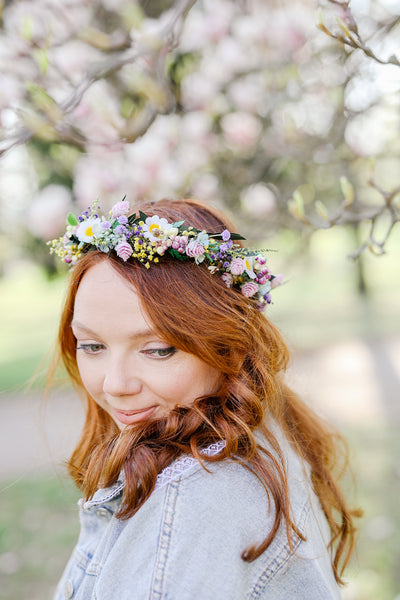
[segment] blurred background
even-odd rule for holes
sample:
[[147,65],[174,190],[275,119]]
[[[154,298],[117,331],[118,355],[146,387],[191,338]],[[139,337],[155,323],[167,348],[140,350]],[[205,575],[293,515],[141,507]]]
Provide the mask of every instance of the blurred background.
[[357,500],[364,509],[358,555],[352,562],[343,596],[345,600],[400,600],[400,470],[399,463],[400,297],[398,220],[400,212],[399,125],[400,81],[400,3],[396,0],[313,1],[273,0],[210,1],[57,0],[0,1],[0,521],[0,595],[6,600],[49,600],[78,534],[76,502],[79,495],[67,478],[63,464],[78,437],[82,420],[82,408],[67,384],[61,380],[42,404],[45,369],[52,357],[67,271],[57,264],[44,242],[63,234],[67,211],[78,214],[98,199],[105,210],[126,195],[132,205],[139,198],[197,197],[227,211],[252,246],[271,248],[270,263],[274,272],[285,272],[286,284],[276,290],[266,315],[282,329],[293,356],[288,377],[293,387],[347,437],[357,485]]

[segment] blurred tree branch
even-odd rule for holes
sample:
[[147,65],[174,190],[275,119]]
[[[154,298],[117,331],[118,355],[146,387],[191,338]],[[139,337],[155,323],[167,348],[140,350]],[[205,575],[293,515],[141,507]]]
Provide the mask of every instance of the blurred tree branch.
[[[197,0],[154,1],[112,0],[87,1],[21,0],[4,4],[0,24],[0,154],[5,160],[11,150],[25,144],[38,175],[39,194],[29,197],[33,213],[43,193],[55,183],[73,190],[73,202],[85,208],[96,195],[106,204],[127,193],[131,198],[191,195],[218,202],[233,213],[248,237],[263,244],[267,235],[286,229],[308,235],[315,230],[361,224],[365,235],[352,257],[359,257],[365,248],[382,255],[399,217],[399,184],[395,174],[383,178],[379,171],[385,161],[399,155],[395,135],[399,110],[392,110],[380,85],[373,85],[377,69],[396,69],[400,64],[398,57],[390,52],[389,41],[395,38],[399,17],[383,11],[371,17],[352,10],[350,1],[320,0],[323,11],[317,30],[314,0],[300,2],[251,0],[244,2]],[[7,201],[9,191],[0,183],[0,209]],[[376,175],[368,176],[369,157],[375,157]],[[392,93],[394,108],[398,102],[398,89]],[[382,123],[382,114],[394,124]],[[376,121],[375,131],[366,131]],[[59,201],[54,196],[54,213]]]
[[[339,0],[327,0],[332,4],[338,6],[343,12],[343,18],[337,17],[336,20],[341,32],[333,32],[325,26],[322,18],[322,14],[320,11],[320,21],[317,27],[330,37],[336,40],[354,50],[360,50],[364,53],[366,57],[370,58],[380,64],[385,65],[391,64],[396,66],[400,66],[400,61],[394,54],[385,59],[379,57],[376,53],[360,36],[357,22],[353,15],[350,5],[352,0],[347,0],[343,2]],[[381,27],[388,33],[393,30],[400,22],[400,18],[396,18]]]
[[73,144],[83,149],[87,142],[94,143],[68,122],[68,116],[80,103],[85,93],[95,81],[108,78],[123,67],[144,58],[149,66],[148,77],[153,78],[159,88],[159,96],[164,100],[154,107],[148,106],[135,127],[130,127],[130,134],[122,140],[131,143],[138,137],[144,134],[159,112],[170,112],[173,107],[173,98],[169,91],[167,82],[163,74],[168,53],[177,46],[185,17],[196,0],[179,0],[163,17],[147,39],[137,40],[123,36],[123,41],[113,45],[110,37],[93,28],[84,28],[75,34],[94,47],[113,52],[111,56],[91,65],[81,80],[75,85],[67,98],[62,103],[57,103],[46,90],[37,84],[27,86],[30,93],[30,105],[28,110],[20,109],[21,120],[25,122],[25,126],[14,133],[7,135],[0,140],[0,156],[16,146],[26,142],[35,136]]
[[[386,191],[374,181],[373,170],[367,184],[379,194],[381,202],[367,205],[358,202],[357,209],[353,211],[355,196],[354,187],[344,175],[339,179],[344,199],[333,211],[328,211],[323,202],[318,199],[314,204],[314,209],[319,219],[305,214],[304,201],[300,192],[296,190],[288,205],[289,211],[295,219],[312,229],[327,229],[339,225],[363,222],[369,225],[366,240],[349,256],[354,259],[358,258],[366,249],[377,255],[385,254],[388,240],[395,226],[400,220],[400,205],[399,200],[400,186],[396,186],[392,190]],[[318,28],[331,38],[339,42],[351,52],[361,50],[366,57],[381,65],[389,65],[400,66],[400,61],[394,54],[385,59],[381,58],[362,38],[359,32],[359,27],[351,9],[351,0],[342,1],[338,0],[327,0],[333,5],[340,8],[342,16],[335,19],[341,32],[334,32],[324,24],[321,9]],[[377,30],[381,35],[391,33],[400,23],[399,17],[394,17],[388,22],[377,24]],[[384,219],[386,220],[383,233],[378,241],[376,235],[376,230]]]

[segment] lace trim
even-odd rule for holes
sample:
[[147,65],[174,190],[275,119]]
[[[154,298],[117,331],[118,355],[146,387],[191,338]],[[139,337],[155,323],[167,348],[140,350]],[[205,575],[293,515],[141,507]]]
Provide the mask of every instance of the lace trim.
[[[157,476],[154,491],[160,489],[184,474],[200,462],[192,456],[184,456],[161,471]],[[226,445],[226,441],[219,441],[212,444],[200,452],[202,454],[208,456],[213,456],[220,453]]]
[[[160,489],[184,474],[200,462],[192,456],[185,455],[164,469],[157,476],[154,491]],[[120,477],[116,484],[106,489],[98,489],[91,501],[84,502],[82,498],[78,503],[83,509],[88,511],[93,510],[98,506],[103,504],[108,501],[112,500],[119,495],[125,486],[125,481],[124,472],[121,472]],[[219,453],[226,445],[226,441],[219,441],[210,445],[200,453],[207,456],[213,456]]]

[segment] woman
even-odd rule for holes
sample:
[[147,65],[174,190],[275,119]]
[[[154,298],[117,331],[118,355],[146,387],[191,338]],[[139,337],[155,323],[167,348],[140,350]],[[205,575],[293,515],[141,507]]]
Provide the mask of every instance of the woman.
[[108,218],[99,216],[96,207],[77,218],[69,214],[66,236],[52,242],[53,250],[73,267],[59,332],[60,355],[76,388],[87,399],[87,413],[82,435],[69,462],[69,472],[84,495],[80,503],[81,536],[54,596],[82,600],[166,599],[179,600],[291,599],[324,600],[340,598],[339,584],[353,547],[355,511],[349,509],[336,482],[338,440],[283,382],[282,375],[288,363],[288,351],[279,333],[261,312],[270,301],[270,290],[282,280],[269,272],[263,252],[242,248],[228,221],[214,209],[193,200],[141,204],[130,213],[126,199],[114,206]]

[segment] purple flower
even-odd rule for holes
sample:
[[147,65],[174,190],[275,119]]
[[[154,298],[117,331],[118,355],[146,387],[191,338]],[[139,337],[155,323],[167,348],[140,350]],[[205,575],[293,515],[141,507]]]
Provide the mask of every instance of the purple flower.
[[101,225],[102,229],[105,230],[110,228],[111,227],[111,223],[108,221],[103,221]]
[[257,277],[257,280],[260,285],[264,285],[266,284],[268,280],[266,276],[260,276],[262,277]]
[[122,215],[118,217],[118,222],[122,225],[126,225],[128,222],[128,217],[124,215]]
[[128,232],[128,231],[124,225],[119,225],[115,228],[115,232],[118,234],[124,234]]
[[225,252],[229,249],[229,245],[226,243],[224,243],[220,245],[220,250],[221,252]]
[[226,228],[222,233],[222,238],[224,242],[227,242],[230,238],[230,233]]

